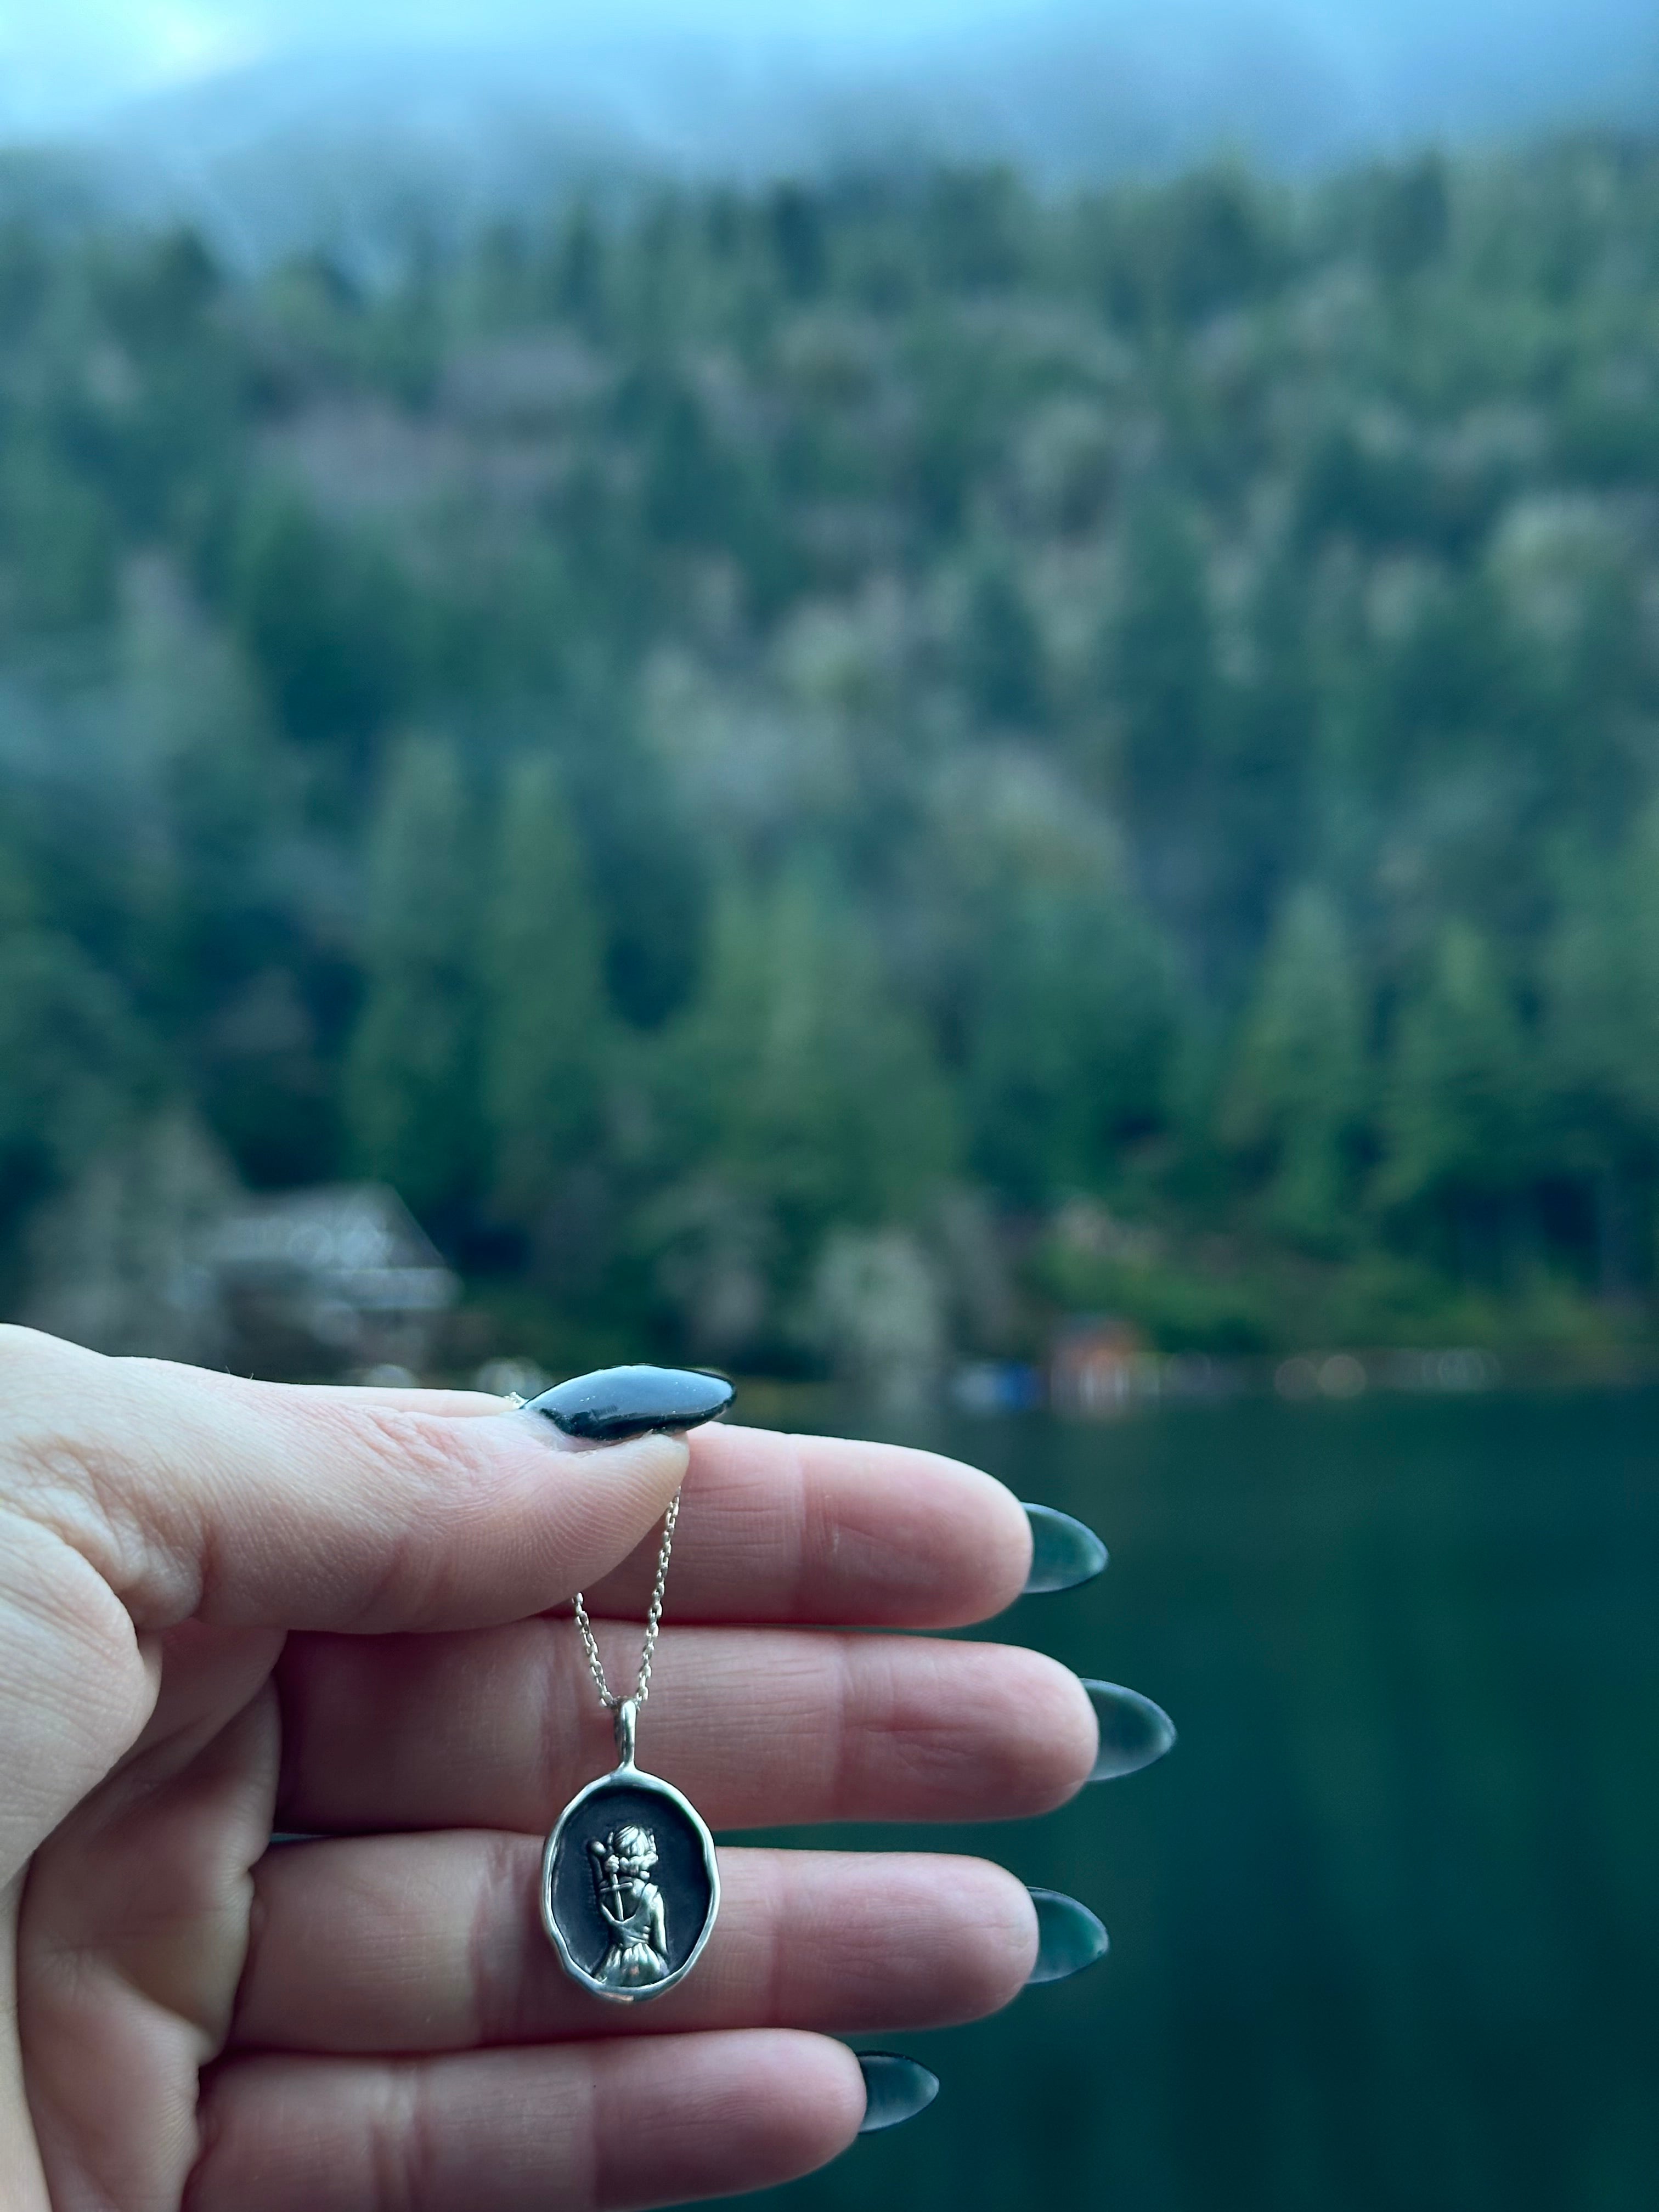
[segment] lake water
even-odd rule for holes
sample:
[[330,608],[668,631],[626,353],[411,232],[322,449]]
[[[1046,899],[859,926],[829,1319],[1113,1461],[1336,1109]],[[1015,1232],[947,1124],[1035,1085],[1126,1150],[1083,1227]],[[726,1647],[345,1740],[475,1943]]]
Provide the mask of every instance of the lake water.
[[994,1632],[1158,1697],[1182,1732],[1170,1758],[1033,1825],[968,1831],[850,1831],[832,1841],[975,1850],[1092,1905],[1111,1929],[1112,1957],[1077,1981],[1030,1992],[992,2023],[891,2040],[936,2069],[944,2087],[932,2111],[792,2189],[744,2202],[793,2212],[874,2207],[945,2212],[1063,2204],[1117,2212],[1652,2212],[1659,2179],[1659,1395],[1634,1394],[1177,1407],[1102,1427],[1029,1419],[943,1423],[926,1438],[1095,1524],[1113,1549],[1110,1570],[1085,1590],[1022,1602]]

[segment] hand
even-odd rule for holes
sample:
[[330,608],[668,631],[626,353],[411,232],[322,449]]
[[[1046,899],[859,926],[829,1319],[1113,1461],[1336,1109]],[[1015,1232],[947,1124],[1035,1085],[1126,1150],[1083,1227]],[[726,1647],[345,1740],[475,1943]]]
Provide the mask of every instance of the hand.
[[[613,1681],[635,1666],[659,1519],[687,1468],[688,1443],[660,1436],[572,1450],[541,1422],[471,1395],[293,1389],[92,1353],[15,1328],[0,1331],[0,1851],[15,2004],[1,2032],[0,2199],[12,2212],[380,2212],[641,2207],[776,2184],[836,2155],[866,2111],[859,2063],[835,2035],[961,2021],[1000,2006],[1025,1983],[1038,1942],[1030,1895],[1002,1869],[972,1859],[723,1851],[721,1917],[696,1973],[648,2008],[610,2008],[564,1978],[537,1918],[539,1839],[574,1790],[612,1764],[611,1735],[561,1601],[584,1587]],[[990,1478],[921,1453],[717,1427],[696,1432],[641,1760],[683,1787],[715,1828],[836,1820],[981,1820],[1043,1812],[1090,1777],[1096,1715],[1075,1677],[1029,1650],[836,1629],[928,1629],[985,1618],[1019,1592],[1031,1554],[1026,1515]],[[325,1838],[266,1848],[273,1827]]]

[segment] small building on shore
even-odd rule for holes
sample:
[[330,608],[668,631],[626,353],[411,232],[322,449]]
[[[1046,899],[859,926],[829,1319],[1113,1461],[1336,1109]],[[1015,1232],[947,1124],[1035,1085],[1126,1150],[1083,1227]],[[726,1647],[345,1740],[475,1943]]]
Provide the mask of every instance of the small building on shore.
[[1097,1417],[1119,1412],[1144,1393],[1148,1364],[1146,1340],[1131,1323],[1109,1316],[1078,1316],[1064,1324],[1053,1346],[1049,1368],[1049,1401],[1057,1412]]
[[395,1191],[384,1184],[360,1183],[322,1186],[242,1201],[222,1218],[202,1242],[199,1258],[217,1288],[236,1364],[268,1376],[396,1368],[416,1377],[430,1366],[444,1316],[457,1300],[459,1281]]
[[193,1115],[172,1109],[126,1132],[102,1150],[39,1213],[29,1232],[19,1319],[106,1353],[157,1357],[288,1381],[331,1378],[396,1368],[418,1377],[441,1355],[447,1316],[459,1297],[459,1282],[394,1190],[375,1182],[330,1184],[267,1195],[246,1192],[222,1149]]

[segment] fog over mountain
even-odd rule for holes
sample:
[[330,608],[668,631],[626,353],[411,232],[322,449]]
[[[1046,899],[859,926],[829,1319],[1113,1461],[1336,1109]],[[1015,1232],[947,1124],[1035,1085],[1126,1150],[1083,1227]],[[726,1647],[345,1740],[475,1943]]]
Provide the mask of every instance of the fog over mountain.
[[13,143],[53,149],[130,211],[190,213],[255,258],[319,234],[370,236],[415,222],[447,227],[527,204],[569,183],[659,173],[749,179],[918,158],[1006,158],[1054,183],[1165,169],[1223,148],[1289,172],[1431,139],[1463,143],[1586,122],[1647,127],[1659,118],[1659,13],[1645,0],[1470,0],[1455,11],[1420,0],[1364,9],[1343,0],[1137,0],[961,16],[946,29],[934,8],[779,32],[729,3],[725,27],[694,29],[671,12],[618,17],[600,34],[567,27],[527,34],[525,11],[511,7],[468,35],[428,15],[399,38],[375,14],[297,46],[266,40],[252,60],[52,122],[6,96],[6,48],[0,43],[0,128]]

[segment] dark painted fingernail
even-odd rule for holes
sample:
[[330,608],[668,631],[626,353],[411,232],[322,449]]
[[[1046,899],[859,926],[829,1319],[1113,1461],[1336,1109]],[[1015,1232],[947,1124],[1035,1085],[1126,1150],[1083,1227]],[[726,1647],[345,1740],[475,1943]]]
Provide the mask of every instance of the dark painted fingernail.
[[1099,1729],[1099,1748],[1089,1780],[1097,1782],[1133,1773],[1161,1758],[1176,1744],[1176,1732],[1168,1716],[1154,1702],[1132,1689],[1097,1680],[1084,1680],[1083,1686],[1095,1710]]
[[556,1385],[529,1401],[523,1411],[543,1417],[567,1437],[599,1443],[622,1441],[654,1431],[680,1432],[704,1423],[724,1413],[734,1398],[734,1387],[722,1377],[701,1372],[640,1364],[615,1367],[585,1375]]
[[937,2076],[912,2059],[895,2053],[875,2052],[859,2054],[859,2063],[865,2081],[866,2110],[858,2132],[862,2136],[901,2124],[925,2109],[936,2097],[940,2085]]
[[1030,1569],[1024,1588],[1024,1594],[1045,1594],[1067,1589],[1088,1582],[1103,1571],[1108,1563],[1108,1550],[1100,1538],[1081,1521],[1052,1508],[1028,1503],[1023,1505],[1032,1531],[1033,1550]]
[[1062,1893],[1035,1887],[1029,1890],[1037,1914],[1039,1940],[1036,1960],[1028,1978],[1027,1986],[1062,1980],[1098,1962],[1109,1950],[1109,1939],[1104,1925],[1089,1908]]

